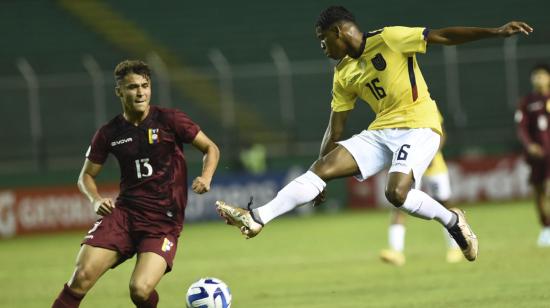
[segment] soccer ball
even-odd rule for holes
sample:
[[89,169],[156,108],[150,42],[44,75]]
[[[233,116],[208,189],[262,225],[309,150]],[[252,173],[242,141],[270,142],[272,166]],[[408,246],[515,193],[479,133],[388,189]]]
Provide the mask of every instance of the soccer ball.
[[187,308],[230,308],[232,297],[229,287],[222,281],[216,278],[201,278],[190,286],[187,292],[186,299]]

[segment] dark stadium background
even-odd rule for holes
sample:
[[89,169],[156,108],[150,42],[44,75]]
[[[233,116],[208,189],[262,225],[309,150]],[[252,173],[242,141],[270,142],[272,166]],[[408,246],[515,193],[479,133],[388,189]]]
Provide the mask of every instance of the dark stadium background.
[[[335,1],[146,1],[128,0],[59,1],[0,0],[0,290],[0,307],[47,307],[72,272],[81,237],[96,218],[88,201],[77,192],[76,181],[89,143],[97,127],[121,112],[120,102],[114,94],[113,67],[123,59],[143,58],[154,68],[152,103],[184,109],[220,147],[222,156],[210,194],[191,194],[186,214],[189,221],[216,219],[212,203],[217,199],[243,203],[253,194],[258,205],[271,198],[284,183],[306,169],[316,159],[329,114],[333,64],[322,54],[313,26],[320,11]],[[427,55],[417,55],[425,80],[444,117],[449,140],[443,152],[448,160],[454,197],[453,202],[466,209],[481,243],[480,257],[474,264],[446,265],[440,226],[410,218],[407,227],[407,266],[397,269],[380,264],[377,253],[386,246],[387,213],[383,211],[358,211],[354,208],[384,207],[384,173],[362,184],[351,179],[334,181],[329,187],[329,201],[314,216],[276,220],[256,239],[246,242],[220,220],[186,225],[174,269],[159,286],[162,307],[183,307],[186,288],[199,277],[214,276],[223,279],[233,291],[233,307],[547,307],[549,301],[547,268],[549,253],[534,244],[539,229],[527,182],[528,168],[523,162],[514,124],[515,106],[520,96],[530,92],[529,71],[536,63],[550,62],[550,5],[543,1],[435,1],[340,1],[355,14],[362,30],[373,30],[392,25],[442,27],[455,25],[497,27],[511,20],[525,20],[536,30],[528,37],[488,40],[455,47],[429,46]],[[81,307],[129,307],[127,285],[133,260],[108,273],[86,297]],[[267,171],[259,176],[246,173],[239,155],[255,143],[266,147]],[[367,127],[374,116],[366,104],[358,102],[344,133],[349,136]],[[117,196],[118,168],[112,156],[98,180],[104,196]],[[190,179],[201,170],[201,156],[189,146],[186,151]],[[300,215],[311,214],[311,207],[301,207]]]

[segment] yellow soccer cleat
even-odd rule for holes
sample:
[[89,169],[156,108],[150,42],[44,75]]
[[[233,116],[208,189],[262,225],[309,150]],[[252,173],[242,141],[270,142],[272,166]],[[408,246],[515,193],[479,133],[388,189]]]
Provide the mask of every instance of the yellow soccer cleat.
[[226,223],[237,227],[241,232],[248,239],[254,237],[259,234],[263,227],[262,224],[254,220],[250,212],[252,211],[229,205],[222,201],[216,201],[217,211],[221,217],[223,217],[226,221]]
[[380,259],[384,262],[393,265],[398,266],[402,266],[405,264],[406,258],[405,260],[405,255],[401,252],[390,249],[385,249],[380,252]]

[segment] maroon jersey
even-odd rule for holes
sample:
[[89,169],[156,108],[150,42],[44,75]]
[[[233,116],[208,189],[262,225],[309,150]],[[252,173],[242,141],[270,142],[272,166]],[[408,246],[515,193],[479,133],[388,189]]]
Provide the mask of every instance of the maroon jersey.
[[536,93],[532,93],[521,100],[516,113],[516,122],[518,122],[518,135],[525,149],[531,143],[536,143],[540,145],[548,156],[550,153],[550,96],[547,96]]
[[109,153],[113,154],[118,161],[121,175],[120,186],[120,193],[116,201],[116,206],[125,208],[131,212],[139,213],[139,218],[145,224],[150,223],[159,219],[176,221],[180,226],[183,222],[184,212],[187,200],[187,169],[184,155],[183,144],[192,142],[200,129],[185,113],[177,110],[151,106],[147,116],[137,127],[127,121],[120,114],[98,130],[93,138],[90,148],[86,156],[92,163],[103,164],[106,160]]

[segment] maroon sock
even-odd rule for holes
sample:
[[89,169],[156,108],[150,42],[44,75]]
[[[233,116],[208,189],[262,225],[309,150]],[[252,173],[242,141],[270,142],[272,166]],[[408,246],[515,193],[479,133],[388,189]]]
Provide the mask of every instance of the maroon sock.
[[84,294],[79,294],[70,289],[67,284],[65,284],[63,289],[58,296],[54,302],[52,306],[52,308],[75,308],[79,307],[80,303],[84,296]]
[[156,308],[159,300],[158,292],[157,294],[156,290],[153,290],[149,297],[146,301],[137,303],[139,302],[134,301],[134,305],[135,304],[137,308]]

